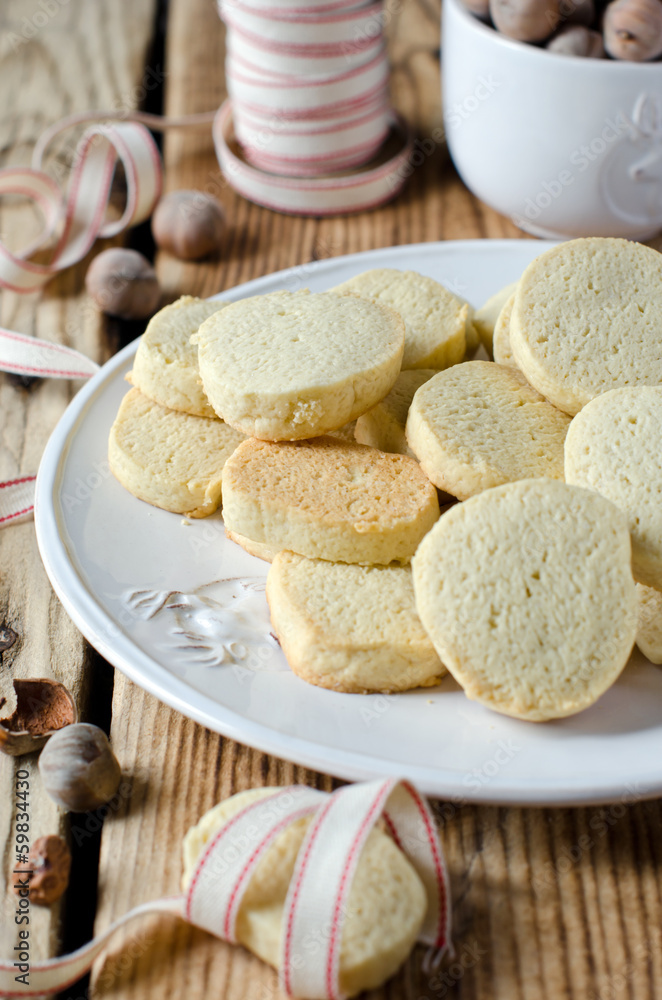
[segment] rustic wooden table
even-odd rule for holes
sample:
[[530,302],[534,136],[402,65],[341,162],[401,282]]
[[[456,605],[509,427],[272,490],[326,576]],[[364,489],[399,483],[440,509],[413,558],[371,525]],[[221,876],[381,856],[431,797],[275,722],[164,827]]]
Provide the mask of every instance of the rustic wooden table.
[[[395,980],[373,997],[481,1000],[609,1000],[662,998],[662,833],[660,802],[632,802],[601,809],[505,809],[446,803],[440,811],[454,899],[456,961],[437,980],[424,977],[418,951]],[[73,690],[83,718],[108,728],[131,791],[109,815],[67,820],[42,792],[35,758],[0,759],[0,831],[4,879],[8,882],[13,860],[13,792],[18,765],[30,771],[32,837],[59,831],[70,837],[74,854],[73,884],[62,905],[32,910],[31,944],[34,960],[76,946],[134,905],[179,889],[181,837],[208,807],[236,791],[254,786],[304,782],[330,789],[333,780],[218,737],[164,706],[101,661],[82,639],[53,595],[38,555],[31,523],[0,531],[0,626],[9,625],[20,638],[0,659],[0,693],[11,701],[14,677],[54,676]],[[210,0],[4,0],[0,11],[1,163],[28,163],[33,142],[49,123],[74,110],[145,107],[176,114],[216,109],[224,95],[223,30]],[[225,204],[230,225],[219,260],[189,265],[159,254],[155,263],[166,293],[204,296],[289,265],[376,247],[453,238],[522,236],[514,226],[471,196],[457,178],[443,148],[436,148],[415,171],[404,194],[380,211],[326,221],[289,218],[258,208],[235,195],[220,176],[208,131],[170,132],[164,142],[166,189],[193,187],[213,192]],[[97,963],[91,978],[68,991],[66,997],[194,1000],[210,994],[229,1000],[265,1000],[280,996],[275,974],[250,955],[167,918],[146,923],[127,954],[119,945]],[[141,330],[101,318],[84,293],[83,278],[89,259],[51,283],[40,297],[1,293],[1,325],[72,345],[101,363]],[[394,100],[423,137],[440,125],[438,0],[392,0],[390,25]],[[56,381],[24,385],[0,374],[0,480],[35,471],[47,437],[78,385]],[[32,211],[21,204],[1,204],[0,233],[10,244],[19,247],[38,226]],[[0,952],[9,954],[15,941],[14,898],[5,891],[0,909]],[[50,167],[65,178],[74,143],[69,134],[54,144]],[[126,237],[136,246],[150,248],[146,227]]]

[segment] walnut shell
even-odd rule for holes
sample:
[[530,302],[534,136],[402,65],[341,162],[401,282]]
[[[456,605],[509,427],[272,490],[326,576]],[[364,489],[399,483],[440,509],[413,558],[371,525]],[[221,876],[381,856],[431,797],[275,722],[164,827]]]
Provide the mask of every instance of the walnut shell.
[[[55,732],[73,724],[77,721],[77,710],[72,696],[65,686],[49,677],[38,679],[15,679],[13,683],[17,701],[16,709],[11,717],[0,719],[0,750],[9,755],[18,756],[40,749]],[[0,709],[5,702],[3,698],[0,702]]]
[[182,190],[172,192],[161,199],[154,212],[152,219],[152,233],[157,246],[183,260],[197,260],[207,256],[219,249],[225,230],[225,214],[222,206],[214,197],[199,191]]
[[[50,835],[36,840],[32,846],[24,865],[17,867],[12,876],[12,884],[15,892],[25,894],[26,887],[29,892],[27,896],[32,904],[43,906],[49,906],[60,898],[68,887],[72,860],[70,850],[66,842],[60,836]],[[21,871],[24,866],[25,872]]]

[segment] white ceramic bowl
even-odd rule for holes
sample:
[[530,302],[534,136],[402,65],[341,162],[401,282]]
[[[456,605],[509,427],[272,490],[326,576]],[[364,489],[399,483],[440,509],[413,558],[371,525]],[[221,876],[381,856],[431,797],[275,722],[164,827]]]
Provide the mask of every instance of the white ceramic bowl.
[[662,229],[662,63],[640,64],[564,56],[508,39],[474,17],[456,0],[443,0],[442,88],[447,144],[459,174],[474,194],[536,236],[564,237],[614,235],[645,240]]

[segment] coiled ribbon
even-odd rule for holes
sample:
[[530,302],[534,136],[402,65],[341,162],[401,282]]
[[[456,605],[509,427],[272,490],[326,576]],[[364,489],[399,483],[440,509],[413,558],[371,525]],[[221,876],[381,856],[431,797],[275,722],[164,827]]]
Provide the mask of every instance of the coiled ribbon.
[[[110,926],[102,935],[70,955],[30,965],[26,981],[16,981],[20,973],[14,961],[0,962],[0,996],[25,997],[58,992],[73,984],[84,974],[119,928],[147,913],[171,913],[227,942],[236,943],[236,923],[242,900],[255,869],[278,835],[299,818],[313,816],[297,857],[284,908],[279,968],[280,984],[288,996],[320,1000],[342,1000],[339,970],[342,933],[350,890],[362,848],[375,825],[381,817],[389,833],[415,868],[425,888],[428,905],[419,940],[431,948],[435,965],[449,946],[450,902],[447,874],[435,820],[426,801],[409,782],[390,779],[348,785],[330,794],[303,786],[290,786],[250,804],[231,818],[211,840],[197,863],[186,893],[140,905]],[[323,942],[321,950],[313,952],[305,944],[316,931],[315,939]]]
[[[65,199],[56,183],[40,169],[43,145],[36,147],[31,168],[12,167],[0,170],[0,195],[13,194],[28,197],[39,207],[45,226],[37,238],[19,253],[13,253],[0,242],[0,286],[18,293],[37,292],[58,272],[76,263],[86,255],[97,237],[111,237],[149,217],[161,193],[162,183],[161,158],[152,136],[143,125],[131,121],[94,126],[86,131],[77,146],[68,192]],[[99,366],[78,352],[66,347],[0,328],[0,370],[23,376],[77,379],[91,377]],[[35,476],[28,476],[0,483],[0,527],[28,519],[33,512]],[[120,218],[114,221],[104,221],[117,159],[123,163],[127,186],[126,206]],[[59,232],[49,264],[37,264],[29,259],[37,249],[51,242]]]
[[[337,205],[328,204],[328,187],[342,170],[367,164],[378,151],[395,122],[388,95],[389,64],[382,28],[386,15],[381,0],[358,0],[327,4],[298,1],[273,8],[258,0],[218,0],[219,12],[227,27],[226,77],[233,110],[234,130],[253,172],[234,162],[234,184],[241,183],[248,195],[259,203],[289,211],[325,214],[375,204],[375,192],[364,191],[348,200],[347,185],[341,186]],[[321,186],[312,181],[300,194],[296,206],[286,196],[282,176],[318,178],[332,176]],[[229,164],[228,153],[218,138],[225,131],[220,127],[215,129],[220,162]],[[368,183],[381,180],[368,170],[352,179],[360,188],[368,173]],[[384,190],[394,193],[393,183],[376,195],[377,199],[385,200]]]

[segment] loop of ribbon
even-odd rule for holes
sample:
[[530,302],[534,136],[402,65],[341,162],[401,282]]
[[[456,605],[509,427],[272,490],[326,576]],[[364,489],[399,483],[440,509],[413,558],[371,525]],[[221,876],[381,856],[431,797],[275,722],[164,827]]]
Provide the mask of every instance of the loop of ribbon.
[[[217,832],[199,858],[186,893],[140,905],[110,926],[103,934],[70,955],[32,964],[21,982],[14,962],[0,962],[0,996],[16,997],[36,996],[61,991],[86,973],[112,936],[129,922],[148,913],[171,913],[225,941],[236,943],[236,923],[242,900],[256,867],[278,835],[292,823],[305,816],[313,816],[298,853],[283,911],[279,971],[281,988],[291,997],[306,997],[310,1000],[342,1000],[340,977],[340,947],[349,894],[361,851],[371,830],[381,817],[389,834],[414,867],[426,891],[428,907],[418,940],[441,954],[449,948],[450,904],[447,874],[436,824],[428,803],[409,782],[387,779],[345,786],[330,794],[303,786],[289,786],[244,807]],[[320,951],[305,947],[311,933],[323,943]]]
[[[21,293],[37,291],[56,273],[80,261],[87,253],[97,237],[111,237],[149,217],[161,193],[162,175],[160,155],[151,134],[144,126],[133,121],[94,126],[86,131],[77,146],[66,202],[62,197],[59,187],[48,175],[35,168],[13,167],[0,170],[0,195],[15,194],[30,197],[41,210],[45,223],[44,229],[32,244],[19,254],[14,254],[0,243],[0,286]],[[120,218],[113,221],[104,221],[117,159],[124,165],[127,189],[126,206]],[[27,259],[54,236],[62,223],[62,228],[49,264],[38,264]]]
[[[160,155],[150,132],[141,123],[117,122],[88,128],[77,146],[66,200],[58,186],[40,167],[43,144],[35,149],[32,168],[13,167],[0,170],[0,196],[10,194],[28,197],[40,208],[45,226],[38,237],[19,253],[13,253],[0,242],[0,287],[19,293],[37,292],[58,272],[76,263],[86,255],[97,237],[111,237],[149,217],[161,193],[162,175]],[[100,370],[98,365],[73,349],[0,328],[0,370],[27,377],[50,377],[85,380]],[[35,476],[28,476],[0,483],[0,528],[28,519],[33,513]],[[117,159],[123,163],[126,180],[126,205],[119,219],[106,222],[105,218]],[[28,259],[40,248],[55,238],[56,242],[49,264],[38,264]]]

